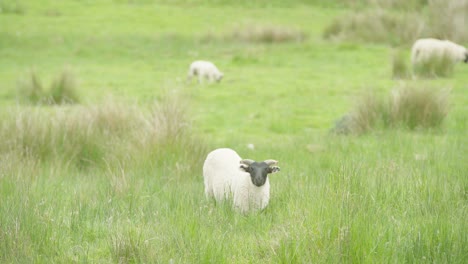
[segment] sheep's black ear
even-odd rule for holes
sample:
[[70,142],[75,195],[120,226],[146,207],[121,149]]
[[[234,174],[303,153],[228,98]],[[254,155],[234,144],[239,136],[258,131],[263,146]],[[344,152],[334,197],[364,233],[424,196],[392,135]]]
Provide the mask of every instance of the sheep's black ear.
[[247,172],[249,172],[249,166],[244,164],[241,164],[240,167],[241,170]]
[[280,167],[276,166],[272,166],[268,168],[268,173],[275,173],[279,171],[280,171]]

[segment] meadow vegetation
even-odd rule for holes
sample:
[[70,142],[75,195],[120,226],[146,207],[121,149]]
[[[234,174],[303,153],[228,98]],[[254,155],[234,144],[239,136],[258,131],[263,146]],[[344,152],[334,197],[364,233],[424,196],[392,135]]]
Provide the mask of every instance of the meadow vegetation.
[[445,54],[439,57],[434,57],[429,60],[419,63],[413,69],[413,74],[420,78],[431,78],[448,77],[452,76],[454,72],[455,64],[451,58]]
[[466,23],[466,15],[468,12],[468,1],[464,0],[456,0],[447,2],[443,0],[417,1],[392,0],[378,1],[370,0],[368,1],[354,1],[360,3],[352,5],[354,10],[348,13],[344,16],[337,17],[332,23],[325,28],[323,35],[325,38],[356,41],[360,41],[382,43],[388,43],[395,46],[411,44],[416,39],[429,36],[444,39],[449,39],[456,42],[468,42],[468,35],[467,31],[463,29]]
[[[0,263],[390,263],[465,263],[468,251],[467,146],[467,65],[456,65],[445,78],[409,78],[409,41],[419,26],[401,27],[400,21],[413,20],[426,31],[427,17],[436,16],[435,7],[452,12],[451,23],[457,23],[454,5],[466,2],[454,1],[444,6],[441,1],[370,1],[281,0],[265,1],[190,0],[0,1],[0,250]],[[273,158],[278,160],[282,171],[270,177],[271,197],[269,206],[262,212],[245,215],[234,212],[229,203],[218,204],[204,198],[202,166],[207,153],[217,147],[232,147],[243,157],[257,160]],[[196,59],[210,59],[226,74],[221,83],[208,85],[185,83],[189,63]],[[457,27],[443,28],[441,21],[439,29],[466,46],[465,33]],[[342,120],[340,133],[330,133],[336,119]],[[355,26],[374,15],[373,27]]]
[[19,15],[24,14],[25,10],[24,6],[22,5],[20,1],[15,0],[11,1],[4,0],[0,1],[0,14],[15,14]]
[[371,91],[363,95],[357,102],[355,106],[350,112],[339,119],[331,131],[337,134],[351,134],[360,135],[375,130],[402,128],[411,130],[422,129],[441,129],[443,126],[443,122],[449,111],[449,90],[445,89],[439,89],[435,87],[422,87],[407,85],[394,88],[388,96],[382,97]]
[[392,77],[395,79],[402,79],[402,80],[410,78],[412,74],[412,71],[410,67],[407,59],[409,55],[405,52],[400,49],[397,48],[392,51],[392,58],[391,62],[392,68]]
[[221,36],[217,36],[213,34],[209,34],[202,37],[202,41],[207,42],[217,40],[227,42],[234,42],[257,43],[273,43],[296,42],[300,42],[304,41],[307,37],[305,33],[299,30],[283,27],[285,26],[269,25],[253,25],[249,23],[245,25],[240,25],[236,27],[229,33]]
[[79,103],[79,97],[77,89],[77,80],[73,73],[70,69],[65,68],[60,75],[55,78],[48,89],[45,89],[42,81],[34,70],[31,70],[29,74],[22,78],[18,79],[17,84],[18,101],[35,104],[64,104]]

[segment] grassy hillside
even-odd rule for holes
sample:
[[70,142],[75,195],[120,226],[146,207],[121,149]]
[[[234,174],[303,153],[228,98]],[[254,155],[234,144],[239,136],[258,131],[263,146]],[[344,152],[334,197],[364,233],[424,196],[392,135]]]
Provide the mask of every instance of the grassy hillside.
[[[421,262],[463,263],[468,257],[467,144],[468,66],[457,64],[452,76],[435,79],[392,79],[392,57],[396,49],[409,59],[410,42],[400,44],[324,38],[324,31],[336,19],[366,6],[360,1],[252,1],[13,1],[0,1],[0,263],[96,262],[101,263],[344,263]],[[440,127],[432,129],[396,127],[375,129],[363,135],[337,136],[328,133],[338,118],[351,111],[365,93],[388,98],[393,89],[405,86],[450,90],[448,114]],[[243,157],[259,160],[278,159],[281,172],[271,176],[271,199],[266,211],[241,216],[227,204],[217,204],[204,198],[202,164],[207,152],[218,147],[232,147]],[[80,103],[59,105],[27,102],[21,90],[35,75],[46,93],[61,72],[73,74]],[[197,59],[212,60],[226,75],[220,84],[186,84],[189,63]]]

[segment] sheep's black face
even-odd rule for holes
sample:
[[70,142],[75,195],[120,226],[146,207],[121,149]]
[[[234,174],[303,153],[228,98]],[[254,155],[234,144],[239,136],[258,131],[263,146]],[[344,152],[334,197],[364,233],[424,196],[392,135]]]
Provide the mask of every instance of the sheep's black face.
[[464,62],[467,63],[468,63],[468,53],[465,53],[465,57]]
[[272,169],[269,165],[264,162],[254,162],[251,164],[245,168],[246,167],[241,167],[242,169],[250,174],[252,183],[256,186],[260,187],[264,185],[267,179],[268,173],[272,173]]

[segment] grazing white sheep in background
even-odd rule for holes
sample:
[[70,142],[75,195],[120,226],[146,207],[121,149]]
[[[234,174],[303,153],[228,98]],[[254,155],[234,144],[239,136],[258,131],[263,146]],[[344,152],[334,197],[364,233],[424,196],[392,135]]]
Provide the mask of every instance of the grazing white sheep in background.
[[203,166],[203,172],[206,198],[213,197],[219,202],[232,197],[234,207],[242,213],[264,209],[268,205],[270,196],[270,188],[268,174],[274,173],[280,171],[280,168],[276,166],[278,162],[274,160],[266,160],[262,162],[258,162],[248,159],[242,159],[234,150],[227,148],[221,148],[213,151],[208,154]]
[[198,76],[198,82],[201,84],[204,78],[208,80],[210,82],[220,82],[223,77],[223,73],[211,62],[207,61],[199,60],[191,63],[188,73],[187,81],[191,83],[193,76]]
[[411,54],[411,61],[413,68],[424,64],[429,62],[433,59],[440,59],[445,56],[448,59],[454,64],[463,61],[468,64],[468,52],[466,48],[462,46],[448,40],[442,40],[431,38],[427,38],[425,39],[420,39],[415,42],[412,47]]

